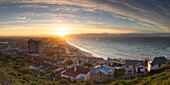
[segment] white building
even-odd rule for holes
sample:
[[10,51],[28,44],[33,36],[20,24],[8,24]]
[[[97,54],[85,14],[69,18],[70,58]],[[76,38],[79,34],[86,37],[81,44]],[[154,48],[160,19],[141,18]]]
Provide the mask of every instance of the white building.
[[100,82],[107,79],[113,79],[114,77],[115,72],[115,68],[107,65],[101,65],[103,64],[96,66],[95,67],[90,69],[90,71],[87,75],[87,79],[90,80],[94,80]]
[[86,80],[86,76],[87,74],[90,70],[89,68],[85,68],[80,66],[76,66],[74,67],[73,67],[69,69],[65,70],[61,72],[61,77],[70,78],[72,80],[82,80],[82,81]]
[[164,57],[156,57],[152,59],[153,60],[148,61],[148,71],[152,71],[150,70],[155,69],[162,67],[160,66],[165,66],[167,61],[168,60]]
[[135,60],[125,60],[125,68],[124,66],[125,70],[125,75],[132,75],[136,73],[144,73],[145,71],[145,63],[143,61]]

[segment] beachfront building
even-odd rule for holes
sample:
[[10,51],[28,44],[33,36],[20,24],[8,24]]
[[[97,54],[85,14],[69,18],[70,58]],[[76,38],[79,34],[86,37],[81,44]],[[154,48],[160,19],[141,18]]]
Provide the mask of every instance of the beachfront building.
[[90,80],[94,80],[100,82],[107,79],[113,79],[114,77],[115,68],[107,65],[97,65],[99,66],[95,66],[95,67],[90,69],[90,71],[87,75],[87,79]]
[[132,75],[136,73],[144,73],[145,71],[145,65],[144,61],[136,60],[125,60],[125,68],[124,66],[125,70],[125,75]]
[[41,41],[30,39],[28,42],[28,52],[31,54],[41,54],[42,48],[41,43],[43,42]]
[[0,42],[0,50],[3,49],[7,48],[9,45],[9,43],[7,42]]
[[0,50],[2,54],[3,53],[5,55],[18,55],[19,51],[19,49],[17,48],[13,48],[15,47],[8,46],[7,48],[3,49]]
[[152,71],[150,70],[155,69],[162,67],[160,66],[165,66],[167,61],[168,60],[164,57],[156,57],[152,59],[153,60],[148,61],[148,71]]
[[91,70],[89,68],[85,68],[80,66],[76,66],[74,67],[73,67],[69,69],[65,70],[61,72],[61,77],[68,78],[70,78],[72,80],[82,80],[82,81],[86,80],[87,73]]

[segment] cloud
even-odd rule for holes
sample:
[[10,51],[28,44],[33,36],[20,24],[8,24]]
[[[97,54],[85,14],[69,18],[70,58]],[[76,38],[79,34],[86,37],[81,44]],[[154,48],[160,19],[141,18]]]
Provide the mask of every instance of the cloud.
[[[151,8],[156,8],[161,4],[158,4],[153,1],[153,3],[150,7],[145,4],[146,3],[150,3],[146,1],[145,3],[140,2],[131,0],[1,0],[0,3],[14,3],[12,4],[18,3],[22,3],[37,4],[35,3],[42,4],[42,3],[49,4],[55,4],[63,6],[63,8],[55,8],[55,10],[75,11],[80,11],[78,10],[96,12],[95,10],[99,10],[110,13],[111,14],[116,14],[120,16],[113,16],[122,19],[124,19],[132,21],[136,20],[138,25],[139,23],[139,22],[145,22],[140,24],[142,24],[149,27],[149,26],[151,27],[153,25],[156,27],[161,28],[162,30],[170,32],[170,21],[169,17],[164,16],[157,11],[157,10]],[[158,7],[166,13],[169,14],[168,9],[162,6]],[[152,25],[150,25],[151,23]],[[29,8],[29,5],[28,6]],[[67,7],[64,7],[65,6]],[[147,23],[149,24],[146,24]]]
[[112,17],[114,17],[127,20],[131,21],[135,21],[133,20],[135,19],[127,17],[123,16],[112,15],[114,16]]
[[17,6],[20,8],[48,8],[48,6],[41,5],[35,4],[32,4],[28,5],[23,5]]
[[0,22],[0,24],[6,24],[19,23],[26,23],[26,21],[9,21],[7,22]]
[[[35,31],[37,32],[38,30],[39,34],[48,33],[55,33],[53,32],[57,31],[58,28],[68,28],[68,31],[71,33],[96,33],[94,32],[99,33],[101,33],[105,32],[110,33],[141,33],[146,32],[144,33],[149,33],[149,31],[145,30],[140,30],[125,28],[108,27],[106,26],[96,26],[88,25],[72,24],[37,24],[33,25],[28,25],[12,26],[8,25],[2,26],[0,26],[0,30],[3,31],[8,31],[6,32],[15,31],[23,31],[23,33],[25,33],[26,29],[28,33],[34,30]],[[96,31],[97,30],[99,31]]]
[[93,24],[104,24],[101,22],[95,22],[89,21],[86,23]]
[[137,24],[138,24],[149,27],[155,27],[153,25],[147,24],[148,23],[137,22]]
[[16,17],[16,19],[20,19],[23,20],[24,19],[28,19],[25,17]]

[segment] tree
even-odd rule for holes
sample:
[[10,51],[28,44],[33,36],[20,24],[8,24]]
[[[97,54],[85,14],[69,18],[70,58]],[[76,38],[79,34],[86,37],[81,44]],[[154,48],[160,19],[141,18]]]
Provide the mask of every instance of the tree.
[[79,58],[79,66],[81,64],[81,60]]
[[31,85],[41,85],[39,83],[35,81],[32,81],[28,84]]
[[56,75],[56,74],[53,70],[50,74],[50,79],[53,80],[54,80],[54,79]]
[[125,69],[121,68],[117,69],[115,69],[115,77],[123,77],[125,74]]
[[24,75],[23,74],[22,79],[28,82],[33,79],[32,78],[30,75]]
[[73,64],[73,61],[71,59],[67,59],[67,61],[65,62],[68,66],[69,65]]
[[70,82],[68,80],[64,79],[61,80],[56,83],[60,84],[65,85],[70,85]]
[[85,63],[84,66],[92,67],[92,64],[88,63]]
[[86,80],[83,85],[95,85],[94,82],[90,80]]
[[9,77],[6,70],[2,68],[0,68],[0,85],[2,84],[3,85],[8,85],[9,81]]
[[82,85],[80,81],[76,81],[76,85]]
[[1,53],[0,51],[0,55],[3,55],[2,51]]

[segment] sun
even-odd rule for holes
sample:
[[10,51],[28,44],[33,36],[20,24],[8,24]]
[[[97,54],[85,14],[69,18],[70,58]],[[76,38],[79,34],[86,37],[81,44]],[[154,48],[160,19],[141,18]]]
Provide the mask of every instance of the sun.
[[57,35],[62,36],[60,37],[65,37],[68,33],[68,31],[64,28],[60,28],[58,29],[57,30]]

